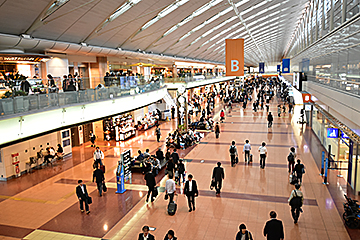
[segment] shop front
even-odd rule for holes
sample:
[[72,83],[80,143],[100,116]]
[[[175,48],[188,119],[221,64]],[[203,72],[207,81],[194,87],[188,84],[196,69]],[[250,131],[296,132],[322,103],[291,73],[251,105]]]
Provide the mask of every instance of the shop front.
[[359,165],[360,149],[360,143],[358,135],[339,121],[317,104],[313,103],[309,112],[310,118],[309,124],[315,134],[328,153],[326,156],[330,156],[329,163],[329,169],[335,171],[338,177],[343,177],[354,192],[355,193],[360,193]]

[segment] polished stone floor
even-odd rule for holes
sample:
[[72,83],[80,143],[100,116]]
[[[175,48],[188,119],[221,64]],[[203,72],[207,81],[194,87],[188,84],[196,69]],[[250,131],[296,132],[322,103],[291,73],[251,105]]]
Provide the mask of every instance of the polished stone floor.
[[[199,196],[196,200],[196,211],[189,213],[186,198],[182,193],[182,185],[178,189],[178,210],[174,217],[167,215],[163,189],[154,203],[145,204],[146,189],[141,174],[134,174],[133,183],[127,185],[127,191],[123,194],[116,194],[115,173],[116,165],[122,150],[131,149],[134,154],[138,149],[144,150],[148,147],[152,153],[159,147],[164,148],[164,137],[177,126],[175,122],[166,122],[161,125],[163,136],[161,143],[156,142],[153,130],[148,130],[125,142],[96,142],[105,153],[106,179],[109,190],[102,197],[98,196],[95,184],[91,182],[92,176],[92,149],[89,142],[80,147],[75,147],[72,156],[55,166],[44,168],[0,184],[0,239],[136,239],[143,225],[148,225],[157,229],[153,232],[157,239],[163,239],[168,229],[173,229],[179,239],[235,239],[239,224],[245,223],[256,239],[263,239],[262,230],[271,210],[275,210],[285,226],[285,239],[359,239],[360,230],[348,231],[344,226],[341,216],[342,193],[348,189],[344,180],[336,177],[336,173],[330,172],[330,186],[322,185],[322,179],[319,175],[318,163],[321,156],[322,148],[315,136],[310,130],[297,124],[299,109],[295,108],[295,114],[283,114],[279,119],[276,115],[272,129],[267,129],[266,111],[253,112],[249,107],[244,110],[235,105],[231,110],[227,109],[225,122],[221,124],[220,138],[216,140],[214,133],[210,133],[195,147],[180,152],[180,157],[185,159],[187,173],[192,173],[199,186]],[[293,223],[287,201],[293,186],[289,184],[286,157],[291,146],[296,147],[297,154],[306,167],[302,189],[305,197],[304,212],[301,216],[298,225]],[[235,139],[240,153],[246,138],[250,140],[254,162],[249,165],[244,163],[243,154],[239,155],[239,164],[231,168],[228,148],[231,141]],[[82,214],[79,210],[75,190],[78,179],[83,179],[93,200],[89,215]],[[225,174],[221,196],[217,197],[209,188],[213,168],[219,160],[223,163]],[[259,168],[259,156],[257,149],[264,140],[267,144],[268,154],[265,169]],[[162,188],[166,179],[163,169],[156,178]],[[216,120],[222,106],[219,102],[214,112]],[[272,102],[270,111],[276,112],[277,99]]]

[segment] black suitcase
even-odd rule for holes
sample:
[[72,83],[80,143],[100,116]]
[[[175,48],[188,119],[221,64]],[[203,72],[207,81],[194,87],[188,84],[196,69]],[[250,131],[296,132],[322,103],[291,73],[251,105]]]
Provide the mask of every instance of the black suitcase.
[[175,215],[177,208],[177,204],[174,202],[170,202],[168,205],[168,214],[171,216]]
[[249,163],[252,162],[253,162],[253,156],[254,155],[250,154],[249,159]]

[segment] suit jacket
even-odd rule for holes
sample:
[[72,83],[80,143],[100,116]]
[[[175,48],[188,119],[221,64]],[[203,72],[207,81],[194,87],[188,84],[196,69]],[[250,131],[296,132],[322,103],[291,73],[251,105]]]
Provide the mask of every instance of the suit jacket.
[[268,221],[267,222],[264,228],[264,236],[268,237],[267,238],[267,240],[277,240],[284,239],[284,231],[282,221],[276,219],[272,219]]
[[216,167],[213,169],[213,173],[212,178],[215,178],[216,181],[220,181],[220,180],[224,179],[224,169],[221,167]]
[[100,182],[104,181],[105,177],[104,179],[104,174],[102,170],[98,169],[96,169],[93,173],[93,182],[96,177],[96,183],[102,183]]
[[79,184],[76,188],[76,193],[77,197],[83,199],[81,200],[86,200],[88,196],[88,192],[87,191],[86,186],[87,185],[83,184],[84,188],[85,195],[83,192],[80,185]]
[[192,180],[192,190],[190,193],[189,188],[189,181],[186,181],[184,189],[184,194],[185,192],[186,196],[190,196],[196,194],[198,194],[198,190],[196,181],[194,180]]
[[179,160],[179,156],[177,152],[173,152],[171,155],[172,158],[174,163],[177,164]]
[[[149,233],[148,236],[148,240],[155,240],[154,236],[153,235]],[[139,236],[138,240],[144,240],[144,238],[143,233],[140,233]]]
[[146,181],[146,185],[150,188],[155,186],[156,184],[155,178],[153,174],[149,172],[147,173],[146,174],[144,178]]

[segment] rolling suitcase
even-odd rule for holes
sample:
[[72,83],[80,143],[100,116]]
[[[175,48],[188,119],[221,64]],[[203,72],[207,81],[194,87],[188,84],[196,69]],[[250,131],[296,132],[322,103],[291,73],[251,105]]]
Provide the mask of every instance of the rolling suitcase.
[[168,204],[168,206],[167,210],[169,215],[171,216],[175,215],[177,209],[177,205],[175,201],[171,202]]

